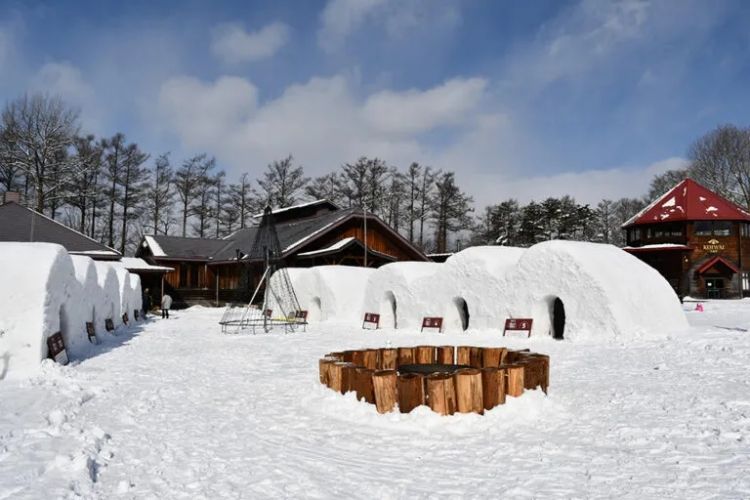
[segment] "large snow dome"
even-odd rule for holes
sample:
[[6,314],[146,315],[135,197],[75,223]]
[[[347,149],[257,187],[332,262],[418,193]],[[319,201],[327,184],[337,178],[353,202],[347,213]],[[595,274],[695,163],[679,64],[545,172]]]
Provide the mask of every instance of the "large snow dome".
[[130,305],[131,309],[128,314],[132,317],[134,317],[134,310],[142,311],[142,301],[141,280],[139,275],[130,272],[129,279],[129,283]]
[[440,316],[442,306],[436,301],[431,293],[427,293],[415,285],[420,279],[434,276],[443,268],[443,264],[428,262],[397,262],[384,265],[373,272],[368,279],[365,291],[364,309],[360,313],[360,322],[363,312],[376,313],[380,314],[380,326],[386,328],[420,328],[423,316]]
[[[511,316],[534,318],[532,335],[549,335],[567,338],[591,338],[604,336],[635,337],[650,334],[665,334],[686,329],[688,325],[677,296],[666,280],[654,269],[635,257],[612,245],[557,240],[535,244],[521,257],[516,267],[507,274],[504,298]],[[563,317],[564,323],[563,330],[559,332]]]
[[490,246],[478,246],[468,248],[453,255],[432,274],[419,278],[413,286],[416,296],[429,298],[430,303],[429,310],[434,312],[434,316],[443,317],[443,332],[458,332],[472,328],[497,328],[507,316],[503,301],[498,301],[506,292],[504,278],[509,271],[514,268],[526,249],[512,247]]
[[[313,323],[325,321],[331,321],[355,323],[362,320],[361,309],[364,298],[366,284],[368,277],[376,270],[351,266],[329,265],[309,268],[286,268],[288,274],[298,300],[301,309],[308,311],[308,322]],[[277,286],[281,275],[276,272],[271,279],[271,287]],[[278,306],[272,296],[270,303],[272,309]]]
[[47,356],[47,338],[57,332],[61,331],[67,346],[77,336],[86,335],[74,326],[71,308],[75,306],[70,299],[78,287],[72,261],[63,247],[55,244],[39,243],[0,243],[0,273],[4,283],[0,290],[0,379],[32,374],[38,371],[40,361]]
[[[74,266],[75,275],[78,285],[78,289],[74,298],[76,303],[75,312],[75,323],[85,330],[85,326],[87,322],[93,323],[98,334],[102,334],[104,326],[103,320],[101,326],[97,324],[97,310],[106,308],[102,292],[98,279],[98,275],[95,263],[92,259],[86,256],[71,255],[70,257]],[[80,345],[70,345],[71,350],[82,350],[90,348],[90,341],[82,336],[79,340]]]

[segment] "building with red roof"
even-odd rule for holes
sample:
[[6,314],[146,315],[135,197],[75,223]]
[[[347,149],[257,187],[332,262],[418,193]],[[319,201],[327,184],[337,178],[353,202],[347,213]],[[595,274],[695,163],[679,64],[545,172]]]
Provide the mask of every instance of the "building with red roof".
[[627,239],[627,245],[624,249],[658,270],[670,283],[679,295],[706,298],[738,298],[750,294],[750,212],[715,193],[691,179],[685,179],[649,205],[623,225]]

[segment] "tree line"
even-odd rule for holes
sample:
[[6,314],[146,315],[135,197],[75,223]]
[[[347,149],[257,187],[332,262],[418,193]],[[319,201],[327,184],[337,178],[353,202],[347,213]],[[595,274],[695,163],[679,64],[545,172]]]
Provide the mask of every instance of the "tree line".
[[82,133],[78,113],[58,97],[32,93],[7,103],[0,117],[0,191],[20,191],[26,205],[124,253],[133,251],[143,234],[156,234],[219,238],[252,224],[252,217],[266,205],[282,208],[317,199],[328,199],[344,208],[358,208],[375,214],[425,252],[447,252],[471,244],[526,246],[549,239],[571,239],[624,245],[621,225],[656,197],[687,175],[733,200],[750,207],[750,131],[724,125],[697,140],[690,150],[690,165],[684,169],[669,171],[654,178],[648,195],[639,199],[602,200],[594,208],[567,196],[522,204],[512,198],[487,207],[475,216],[472,197],[459,188],[454,172],[439,170],[415,162],[400,169],[381,159],[361,157],[321,177],[309,178],[291,155],[268,164],[256,179],[246,172],[232,182],[207,152],[176,161],[168,152],[152,156],[120,132],[106,138]]

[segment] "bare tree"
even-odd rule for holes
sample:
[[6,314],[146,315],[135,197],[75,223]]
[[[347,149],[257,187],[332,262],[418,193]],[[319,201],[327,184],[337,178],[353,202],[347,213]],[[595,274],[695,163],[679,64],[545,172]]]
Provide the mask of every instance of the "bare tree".
[[79,136],[75,137],[73,142],[74,154],[74,160],[79,167],[71,176],[65,190],[67,194],[65,201],[79,212],[78,227],[79,232],[86,234],[86,223],[90,216],[89,209],[94,210],[98,202],[97,198],[100,190],[99,179],[101,173],[103,149],[92,134],[83,137]]
[[187,232],[187,222],[191,212],[192,205],[196,198],[198,186],[200,182],[200,174],[203,168],[205,162],[209,161],[206,154],[201,154],[185,160],[174,176],[174,186],[181,205],[182,227],[182,236],[185,237]]
[[125,158],[121,178],[122,193],[121,202],[122,214],[120,242],[120,251],[124,256],[127,245],[131,242],[128,239],[128,230],[130,222],[139,217],[146,187],[145,183],[149,174],[148,170],[143,166],[149,157],[149,155],[141,151],[136,144],[130,144],[126,147],[125,154]]
[[470,207],[473,199],[461,191],[455,182],[454,172],[441,173],[435,182],[435,195],[432,201],[430,215],[435,227],[435,243],[437,252],[445,252],[447,249],[448,237],[450,233],[469,227],[471,220],[469,214],[474,210]]
[[435,181],[438,175],[441,175],[440,171],[434,173],[429,166],[424,168],[422,172],[418,219],[420,224],[419,235],[419,247],[424,250],[425,246],[424,237],[424,233],[425,223],[429,214],[431,196],[435,185]]
[[173,171],[170,164],[169,153],[165,153],[156,158],[150,182],[146,190],[146,206],[150,215],[150,219],[153,230],[153,234],[159,234],[159,227],[164,228],[164,234],[167,234],[170,218],[170,214],[174,197],[173,180]]
[[117,207],[119,206],[121,197],[121,177],[127,157],[125,138],[123,134],[117,133],[112,138],[103,140],[102,144],[104,151],[104,172],[107,185],[105,194],[108,205],[107,222],[106,233],[108,246],[115,247],[115,223],[117,216]]
[[341,192],[348,201],[350,207],[365,207],[370,211],[381,216],[387,216],[388,208],[386,201],[386,192],[391,170],[384,161],[377,158],[370,159],[362,156],[353,164],[345,164],[342,168],[342,183]]
[[750,129],[742,129],[732,125],[724,125],[719,127],[698,139],[692,146],[689,153],[691,164],[689,168],[690,176],[720,194],[750,209]]
[[283,208],[291,206],[295,204],[300,194],[310,179],[304,176],[304,171],[302,166],[293,167],[293,157],[290,155],[284,159],[269,164],[263,178],[257,181],[265,195],[266,201],[269,205],[279,208]]
[[239,223],[239,228],[242,229],[246,227],[248,218],[259,205],[256,200],[257,196],[252,186],[247,173],[243,173],[240,177],[239,182],[230,186],[230,203],[237,207],[237,215]]
[[41,212],[48,206],[48,197],[57,191],[57,196],[64,196],[60,191],[61,184],[67,181],[76,166],[65,153],[69,149],[78,130],[78,112],[69,107],[58,97],[52,97],[42,94],[24,95],[24,96],[8,103],[3,110],[0,127],[2,131],[2,152],[3,164],[17,172],[22,172],[34,193],[36,209]]
[[305,187],[305,194],[313,200],[326,199],[334,203],[338,204],[342,203],[343,197],[341,191],[341,179],[338,173],[334,172],[314,179]]

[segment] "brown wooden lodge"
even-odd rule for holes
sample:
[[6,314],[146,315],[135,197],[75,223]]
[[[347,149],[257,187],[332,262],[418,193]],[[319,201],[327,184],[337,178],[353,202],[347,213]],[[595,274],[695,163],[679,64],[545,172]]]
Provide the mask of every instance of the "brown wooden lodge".
[[669,282],[680,297],[689,296],[699,298],[739,298],[750,294],[750,213],[737,205],[709,190],[691,179],[686,179],[678,184],[623,225],[626,232],[627,245],[624,249],[658,270]]
[[[219,305],[229,302],[247,302],[264,274],[263,260],[249,258],[257,231],[256,225],[239,230],[223,239],[194,238],[157,235],[143,237],[135,256],[155,265],[170,267],[173,271],[166,273],[163,278],[154,276],[151,281],[144,280],[144,287],[148,287],[157,303],[160,291],[170,294],[178,307],[194,304]],[[425,261],[427,256],[375,215],[367,213],[365,248],[365,214],[360,209],[342,209],[327,200],[316,201],[273,211],[273,217],[282,252],[280,264],[290,267],[308,267],[322,265],[344,265],[376,267],[395,261]]]

